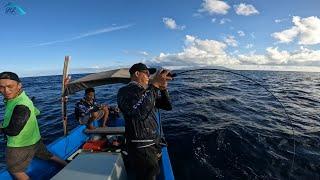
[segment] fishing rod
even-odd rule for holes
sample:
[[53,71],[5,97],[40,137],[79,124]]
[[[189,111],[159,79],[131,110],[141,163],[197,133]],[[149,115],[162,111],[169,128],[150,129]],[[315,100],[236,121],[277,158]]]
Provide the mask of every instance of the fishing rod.
[[291,169],[290,171],[292,172],[295,159],[295,154],[296,149],[295,140],[295,136],[292,119],[290,117],[286,109],[283,104],[271,91],[261,84],[255,80],[242,74],[229,70],[220,69],[212,68],[201,68],[203,69],[198,69],[186,70],[179,72],[173,73],[171,72],[167,75],[173,78],[179,76],[177,75],[181,75],[186,74],[191,72],[206,71],[214,71],[230,73],[244,78],[247,79],[266,90],[280,105],[284,111],[285,114],[287,118],[291,124],[293,139],[293,156],[292,160]]

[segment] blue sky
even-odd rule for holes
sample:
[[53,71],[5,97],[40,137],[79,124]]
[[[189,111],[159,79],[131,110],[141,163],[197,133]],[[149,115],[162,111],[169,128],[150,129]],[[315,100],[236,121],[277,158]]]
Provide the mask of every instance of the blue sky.
[[[320,0],[284,0],[280,1],[274,0],[263,1],[259,0],[231,0],[227,1],[207,0],[139,0],[135,1],[125,0],[89,0],[66,1],[58,0],[54,1],[26,0],[0,0],[0,71],[13,71],[23,75],[39,75],[39,73],[50,74],[60,73],[65,55],[69,55],[73,58],[70,64],[72,69],[126,67],[136,62],[143,62],[176,68],[183,66],[199,66],[217,65],[237,69],[297,70],[320,71]],[[3,7],[9,2],[13,2],[23,9],[27,13],[23,15],[6,13],[6,7]]]

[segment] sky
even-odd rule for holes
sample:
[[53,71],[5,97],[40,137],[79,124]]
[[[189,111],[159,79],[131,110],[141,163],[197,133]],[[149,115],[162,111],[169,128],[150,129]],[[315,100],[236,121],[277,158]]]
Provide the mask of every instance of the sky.
[[[234,69],[279,70],[320,71],[320,0],[228,0],[224,1],[212,0],[107,0],[67,0],[44,1],[38,0],[0,0],[0,71],[13,71],[23,76],[34,76],[52,74],[61,74],[65,55],[71,56],[71,61],[69,65],[72,71],[94,70],[106,68],[129,67],[136,62],[143,62],[147,64],[173,68],[207,66],[221,66]],[[8,7],[8,3],[14,3],[16,8]]]

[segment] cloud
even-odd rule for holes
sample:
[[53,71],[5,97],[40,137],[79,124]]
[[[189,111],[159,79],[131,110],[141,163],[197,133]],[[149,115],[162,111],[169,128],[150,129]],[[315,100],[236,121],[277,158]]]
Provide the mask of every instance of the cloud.
[[216,22],[216,18],[212,18],[211,22],[214,23]]
[[133,50],[135,51],[127,50],[123,50],[123,53],[128,55],[135,56],[149,56],[150,54],[148,52],[144,51],[137,51]]
[[231,55],[238,54],[239,52],[239,50],[234,50],[234,51],[229,54]]
[[243,31],[239,30],[238,32],[237,30],[238,35],[241,37],[245,36],[245,33]]
[[253,44],[248,44],[244,47],[248,49],[249,49],[253,47]]
[[248,4],[248,5],[244,3],[240,3],[242,4],[236,5],[235,4],[234,8],[236,12],[236,14],[240,15],[247,16],[255,14],[259,14],[259,13],[255,8],[253,5]]
[[290,54],[290,59],[293,64],[300,64],[305,65],[303,64],[307,63],[307,65],[315,65],[320,66],[320,50],[313,50],[306,48],[302,46],[300,46],[300,49],[295,51]]
[[239,64],[250,65],[255,64],[253,65],[261,64],[259,65],[263,64],[267,64],[268,62],[267,58],[263,55],[249,54],[241,54],[237,57],[241,63]]
[[290,52],[283,50],[282,51],[277,48],[279,47],[270,47],[266,48],[266,54],[263,54],[257,55],[258,54],[240,55],[238,56],[238,60],[243,64],[267,65],[285,65],[306,66],[320,66],[320,50],[312,50],[301,46],[300,49]]
[[256,38],[254,32],[250,33],[250,35],[254,40]]
[[288,43],[292,42],[296,39],[298,40],[298,44],[305,45],[311,45],[320,44],[320,20],[319,18],[315,16],[311,16],[306,18],[302,18],[298,16],[293,16],[292,21],[294,25],[290,28],[282,31],[280,32],[276,32],[270,35],[274,38],[277,39],[279,43]]
[[[268,47],[265,49],[265,53],[260,54],[256,54],[254,50],[249,53],[245,54],[241,54],[238,50],[228,53],[227,49],[231,46],[233,46],[232,43],[228,43],[222,42],[216,40],[204,39],[200,39],[196,37],[188,34],[185,38],[185,41],[183,49],[181,52],[173,53],[160,53],[160,55],[154,58],[154,62],[161,65],[180,66],[192,66],[203,65],[208,66],[212,65],[223,66],[230,67],[228,66],[250,65],[273,66],[320,66],[320,50],[314,50],[306,48],[302,46],[298,49],[290,52],[286,50],[281,50],[277,47]],[[253,44],[248,44],[247,47],[253,47]],[[231,35],[228,39],[234,39]]]
[[275,19],[275,21],[273,22],[278,23],[279,23],[289,20],[286,18],[282,19]]
[[273,38],[280,40],[277,42],[282,43],[289,43],[293,41],[296,36],[297,36],[299,32],[298,28],[294,27],[290,28],[292,29],[288,29],[281,32],[276,32],[271,35],[273,37],[275,37]]
[[138,53],[145,56],[149,56],[149,54],[145,51],[141,51]]
[[230,7],[227,3],[219,0],[203,0],[202,5],[202,9],[197,10],[200,12],[207,12],[211,15],[216,14],[223,14],[223,15],[228,13],[228,10]]
[[59,43],[68,42],[84,38],[97,35],[106,33],[123,29],[126,29],[134,25],[132,24],[128,24],[126,25],[113,27],[109,27],[101,29],[100,29],[93,31],[81,34],[77,36],[61,40],[59,40],[47,42],[32,45],[29,47],[34,47],[45,46],[54,44]]
[[231,20],[227,18],[223,18],[220,20],[220,24],[224,24],[228,22],[231,22]]
[[224,42],[230,46],[235,47],[239,46],[238,45],[238,42],[236,41],[234,36],[229,35],[225,38]]
[[224,50],[228,47],[225,43],[214,40],[207,40],[209,39],[202,40],[190,35],[186,35],[185,40],[185,46],[182,52],[174,54],[164,53],[160,53],[160,55],[155,58],[155,62],[160,63],[158,64],[173,65],[209,65],[232,64],[237,63],[236,60],[231,57],[230,58]]
[[201,14],[197,12],[198,13],[194,13],[193,12],[192,17],[201,18],[203,16]]
[[280,51],[279,52],[278,47],[269,47],[265,50],[267,51],[266,56],[268,57],[269,61],[269,63],[276,64],[286,64],[290,56],[290,54],[286,51]]
[[320,72],[320,67],[312,66],[298,66],[276,65],[231,65],[227,67],[239,70],[253,70],[270,71],[295,71],[312,72]]
[[174,19],[166,17],[164,17],[163,20],[163,22],[167,28],[174,30],[181,30],[185,29],[185,26],[183,25],[181,26],[176,24],[176,21]]

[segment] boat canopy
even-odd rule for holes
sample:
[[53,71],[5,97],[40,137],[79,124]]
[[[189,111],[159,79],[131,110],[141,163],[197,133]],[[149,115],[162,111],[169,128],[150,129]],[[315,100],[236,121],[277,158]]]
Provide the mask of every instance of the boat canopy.
[[124,83],[128,83],[130,82],[130,78],[129,69],[127,68],[120,68],[122,69],[118,69],[106,71],[90,74],[86,76],[68,83],[64,93],[65,96],[76,93],[76,92],[81,91],[86,89],[86,88],[99,86],[109,84]]

